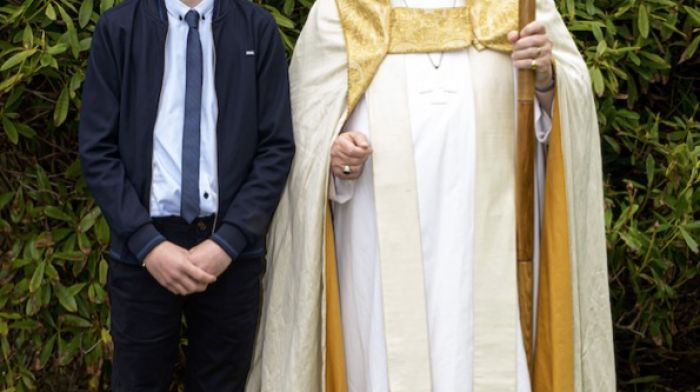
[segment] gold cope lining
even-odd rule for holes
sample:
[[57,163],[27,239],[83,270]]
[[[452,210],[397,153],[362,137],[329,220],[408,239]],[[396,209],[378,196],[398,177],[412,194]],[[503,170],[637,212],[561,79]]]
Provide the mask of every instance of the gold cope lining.
[[479,50],[488,49],[505,52],[513,50],[507,39],[507,32],[518,29],[518,0],[473,0],[463,7],[428,9],[398,7],[393,9],[389,0],[336,0],[345,39],[348,57],[348,113],[352,112],[355,106],[370,84],[379,66],[387,54],[412,53],[458,50],[473,46]]

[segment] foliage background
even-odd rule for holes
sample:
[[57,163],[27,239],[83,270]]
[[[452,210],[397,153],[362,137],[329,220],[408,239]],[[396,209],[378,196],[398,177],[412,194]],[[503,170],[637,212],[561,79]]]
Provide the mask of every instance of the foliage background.
[[[606,217],[619,389],[625,391],[700,391],[700,285],[698,245],[700,234],[700,126],[697,120],[699,89],[700,0],[557,0],[558,6],[587,60],[596,94],[603,140],[606,187]],[[104,287],[107,265],[108,228],[80,178],[76,139],[80,97],[91,33],[100,14],[112,6],[115,0],[4,0],[0,6],[0,157],[0,390],[82,391],[108,389],[110,347],[108,304]],[[276,16],[287,48],[290,52],[313,0],[256,0]]]

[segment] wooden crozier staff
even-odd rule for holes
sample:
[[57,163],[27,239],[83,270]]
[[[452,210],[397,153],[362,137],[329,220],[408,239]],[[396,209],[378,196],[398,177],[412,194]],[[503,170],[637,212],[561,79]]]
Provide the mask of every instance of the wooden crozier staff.
[[[534,70],[518,70],[517,138],[516,157],[516,236],[518,286],[521,324],[528,361],[532,369],[533,352],[531,352],[532,332],[532,318],[533,262],[534,228],[534,156],[535,152],[534,121],[534,92],[535,74]],[[536,0],[519,0],[519,30],[521,31],[526,25],[535,20],[535,8]]]

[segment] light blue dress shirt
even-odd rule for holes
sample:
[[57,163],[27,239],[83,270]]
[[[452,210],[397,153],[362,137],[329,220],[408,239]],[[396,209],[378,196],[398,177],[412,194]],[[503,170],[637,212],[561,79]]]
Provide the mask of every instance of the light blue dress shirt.
[[165,46],[165,62],[162,87],[157,116],[154,129],[154,143],[151,192],[150,197],[150,213],[152,217],[179,216],[180,212],[182,149],[185,95],[186,69],[186,50],[188,26],[184,19],[185,14],[191,9],[197,11],[201,17],[199,29],[203,58],[203,78],[201,107],[200,168],[199,182],[200,196],[200,216],[216,214],[218,205],[218,188],[216,127],[218,107],[214,83],[215,55],[213,42],[212,25],[214,0],[204,0],[192,9],[179,0],[165,0],[168,19],[168,29]]

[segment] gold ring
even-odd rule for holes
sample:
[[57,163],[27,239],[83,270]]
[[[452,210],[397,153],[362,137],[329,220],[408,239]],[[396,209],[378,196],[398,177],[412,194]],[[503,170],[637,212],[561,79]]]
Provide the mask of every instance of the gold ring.
[[530,66],[530,69],[534,71],[536,71],[538,68],[538,64],[537,59],[532,59]]
[[344,165],[343,168],[343,174],[348,175],[352,173],[351,167],[348,165]]

